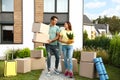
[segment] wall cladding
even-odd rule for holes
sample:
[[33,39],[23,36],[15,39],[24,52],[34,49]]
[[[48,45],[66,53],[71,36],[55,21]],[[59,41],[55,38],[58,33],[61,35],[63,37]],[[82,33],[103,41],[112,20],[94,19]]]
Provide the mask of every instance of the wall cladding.
[[23,9],[22,0],[14,0],[14,43],[23,43]]
[[[44,0],[34,0],[34,10],[35,8],[34,15],[34,22],[43,22],[43,17],[44,7],[43,9],[44,5]],[[43,46],[43,44],[41,43],[34,43],[34,47]]]

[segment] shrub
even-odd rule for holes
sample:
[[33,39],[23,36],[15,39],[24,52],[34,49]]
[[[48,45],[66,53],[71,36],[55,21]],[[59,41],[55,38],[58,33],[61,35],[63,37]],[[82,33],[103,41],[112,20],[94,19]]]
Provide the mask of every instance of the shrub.
[[[6,57],[6,59],[10,60],[15,59],[16,59],[19,53],[19,49],[15,50],[13,49],[9,49],[5,51]],[[13,57],[13,58],[12,59],[12,57]]]
[[47,55],[47,52],[45,47],[39,46],[40,47],[36,47],[35,50],[43,50],[44,57],[48,56]]
[[83,46],[85,47],[96,48],[94,49],[101,48],[107,50],[109,49],[110,41],[111,39],[107,37],[103,36],[98,36],[100,37],[97,37],[93,40],[88,40],[90,39],[85,40]]
[[98,49],[92,48],[86,47],[88,48],[84,47],[83,51],[96,52],[97,56],[98,57],[102,57],[104,63],[107,64],[108,64],[109,60],[109,56],[106,50],[105,50],[101,48],[96,48]]
[[73,54],[73,58],[76,58],[78,62],[79,63],[80,63],[81,51],[77,49],[75,50],[74,50]]
[[18,55],[19,59],[20,58],[30,57],[30,49],[28,48],[23,48],[23,49],[18,51],[19,54]]
[[110,43],[109,54],[110,62],[116,66],[119,66],[120,68],[120,36],[116,34],[112,39]]

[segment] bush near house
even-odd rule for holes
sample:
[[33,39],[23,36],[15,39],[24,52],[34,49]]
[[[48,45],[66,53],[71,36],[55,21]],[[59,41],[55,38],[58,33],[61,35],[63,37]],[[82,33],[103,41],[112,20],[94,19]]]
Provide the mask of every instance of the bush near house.
[[46,47],[40,46],[39,46],[34,49],[36,50],[43,50],[44,57],[47,57],[47,52],[45,48]]
[[90,40],[90,39],[85,40],[83,46],[86,47],[97,49],[97,48],[101,48],[107,50],[108,50],[110,45],[110,41],[111,39],[103,35],[101,36],[99,36],[94,39]]
[[21,49],[15,49],[17,50],[13,49],[9,49],[5,51],[6,56],[6,60],[8,56],[8,60],[11,60],[13,56],[13,59],[16,59],[17,57],[21,58],[30,57],[30,49],[28,48],[25,48]]
[[116,34],[112,39],[110,42],[109,53],[108,51],[109,55],[109,58],[111,63],[116,66],[120,67],[120,36]]
[[30,57],[30,49],[28,48],[23,48],[21,51],[20,49],[18,53],[20,54],[16,55],[20,58]]

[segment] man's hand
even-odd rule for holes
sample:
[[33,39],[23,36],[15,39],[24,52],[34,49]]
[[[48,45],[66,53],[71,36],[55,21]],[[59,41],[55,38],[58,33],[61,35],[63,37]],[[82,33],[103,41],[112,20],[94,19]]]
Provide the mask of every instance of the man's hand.
[[51,43],[52,41],[53,40],[48,40],[48,43]]

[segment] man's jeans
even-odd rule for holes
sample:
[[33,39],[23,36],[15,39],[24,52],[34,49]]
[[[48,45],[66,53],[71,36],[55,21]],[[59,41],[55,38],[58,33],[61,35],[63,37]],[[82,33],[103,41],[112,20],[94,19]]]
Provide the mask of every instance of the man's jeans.
[[73,67],[72,59],[73,53],[73,46],[71,45],[62,45],[62,49],[64,57],[64,61],[65,69],[69,69],[67,70],[72,71]]
[[55,61],[55,68],[58,69],[59,61],[59,51],[58,53],[57,45],[53,45],[45,44],[45,45],[47,52],[47,65],[48,71],[51,67],[51,56],[52,54],[55,55],[56,60]]

